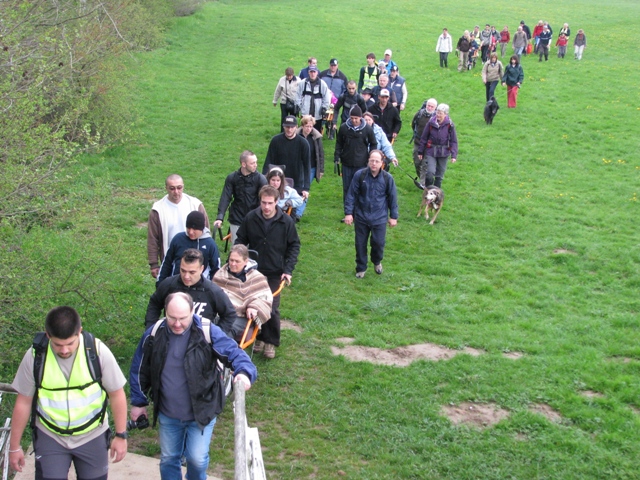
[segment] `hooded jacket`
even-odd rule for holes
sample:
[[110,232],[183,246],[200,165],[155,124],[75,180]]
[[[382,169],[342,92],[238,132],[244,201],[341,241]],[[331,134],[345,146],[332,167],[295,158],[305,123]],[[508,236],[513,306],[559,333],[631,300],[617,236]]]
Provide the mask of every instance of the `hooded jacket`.
[[362,168],[367,165],[369,152],[378,147],[373,130],[362,118],[359,126],[354,126],[350,118],[340,126],[336,139],[334,158],[335,163],[343,162],[341,163],[348,167]]
[[453,123],[447,115],[441,124],[438,124],[436,115],[434,115],[427,124],[421,137],[418,152],[419,155],[426,155],[432,157],[448,157],[457,158],[458,150],[458,146],[456,130]]
[[202,274],[207,278],[211,279],[220,266],[219,253],[216,243],[211,237],[209,229],[205,227],[203,234],[198,238],[191,241],[186,232],[182,232],[174,236],[161,266],[160,272],[157,279],[157,284],[171,276],[179,274],[181,259],[185,251],[190,248],[196,249],[201,251],[204,257],[204,264],[205,268]]

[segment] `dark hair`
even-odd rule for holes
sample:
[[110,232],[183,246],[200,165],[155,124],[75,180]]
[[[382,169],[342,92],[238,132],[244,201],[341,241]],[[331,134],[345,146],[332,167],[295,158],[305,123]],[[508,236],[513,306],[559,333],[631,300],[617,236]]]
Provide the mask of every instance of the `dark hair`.
[[511,64],[511,61],[514,60],[516,61],[516,65],[519,65],[519,61],[518,56],[514,54],[514,55],[511,56],[509,63]]
[[281,181],[279,188],[277,189],[279,193],[279,197],[277,197],[281,199],[285,197],[284,196],[286,181],[284,174],[280,169],[274,168],[268,172],[267,177],[267,181],[270,186],[270,181],[272,177],[278,176]]
[[366,57],[367,59],[370,58],[371,58],[375,59],[376,57],[374,53],[372,52],[370,53],[368,53]]
[[78,334],[81,328],[81,320],[77,311],[71,307],[65,306],[60,306],[54,308],[48,312],[45,321],[45,328],[46,332],[49,336],[64,340]]
[[176,292],[169,294],[165,299],[165,314],[168,306],[173,299],[177,297],[177,298],[181,298],[185,300],[189,305],[189,310],[193,310],[194,306],[193,302],[193,298],[187,293],[183,292]]
[[285,76],[290,76],[288,75],[294,76],[294,71],[292,67],[287,67],[285,71]]
[[277,200],[279,197],[278,193],[279,194],[278,190],[273,187],[269,185],[265,185],[260,189],[259,193],[259,197],[261,201],[265,196],[267,197],[271,197]]
[[203,254],[200,250],[192,248],[188,248],[190,249],[185,250],[180,261],[189,264],[196,262],[200,265],[204,265],[204,258]]

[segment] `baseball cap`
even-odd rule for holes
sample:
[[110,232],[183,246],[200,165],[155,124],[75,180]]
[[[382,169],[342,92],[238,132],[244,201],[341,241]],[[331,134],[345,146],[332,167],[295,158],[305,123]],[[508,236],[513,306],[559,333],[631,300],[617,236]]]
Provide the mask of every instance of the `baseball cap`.
[[390,55],[390,56],[392,55],[392,51],[390,49],[386,49],[388,50],[385,50],[384,55]]
[[283,123],[283,126],[296,126],[297,128],[297,120],[295,116],[290,115],[286,117]]
[[318,72],[318,68],[315,66],[310,66],[308,69],[309,72],[314,71]]
[[387,89],[381,89],[380,94],[379,92],[379,97],[389,97],[390,95],[389,90]]
[[398,71],[398,67],[399,66],[396,65],[392,66],[391,71]]
[[330,61],[330,65],[332,66],[334,65],[338,65],[338,60],[336,58],[332,58]]

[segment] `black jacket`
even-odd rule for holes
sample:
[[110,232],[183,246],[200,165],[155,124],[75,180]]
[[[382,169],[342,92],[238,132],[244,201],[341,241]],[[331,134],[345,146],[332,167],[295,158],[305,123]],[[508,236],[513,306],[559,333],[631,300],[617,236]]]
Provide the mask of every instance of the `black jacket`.
[[258,193],[261,187],[267,184],[266,177],[257,171],[245,176],[240,169],[226,176],[222,193],[220,198],[216,220],[223,220],[226,211],[229,206],[229,223],[235,225],[239,225],[247,213],[259,205]]
[[381,127],[390,141],[393,133],[399,133],[402,123],[398,109],[389,103],[383,111],[378,103],[377,103],[369,109],[369,112],[374,115],[375,123]]
[[300,249],[300,242],[295,225],[295,221],[278,207],[274,218],[268,222],[264,219],[260,207],[249,212],[240,226],[235,243],[244,245],[258,253],[258,271],[268,277],[280,276],[284,273],[291,275],[296,265]]
[[377,148],[377,144],[373,130],[362,118],[359,127],[354,127],[349,118],[347,121],[340,126],[336,139],[334,158],[335,164],[340,162],[345,166],[350,167],[361,168],[367,165],[368,159],[369,151]]
[[349,118],[349,112],[353,106],[358,105],[361,109],[363,113],[367,111],[367,106],[362,95],[356,92],[354,95],[350,95],[347,91],[345,94],[340,97],[334,107],[334,115],[333,124],[337,124],[338,113],[341,107],[342,108],[341,119],[342,123],[346,122]]
[[[200,316],[194,315],[184,362],[184,370],[186,375],[193,413],[196,421],[203,428],[222,411],[225,401],[221,370],[217,365],[216,360],[220,360],[225,366],[230,366],[236,375],[243,372],[253,383],[257,377],[257,370],[245,352],[240,349],[235,341],[227,337],[213,324],[210,328],[211,345],[207,341],[203,332]],[[131,392],[131,404],[135,406],[146,406],[151,399],[154,404],[154,427],[160,410],[162,384],[161,377],[169,347],[169,334],[165,320],[152,337],[152,329],[147,330],[138,344],[132,363],[129,376]]]
[[218,326],[231,337],[235,339],[235,333],[231,329],[237,317],[236,311],[228,297],[222,289],[208,279],[203,277],[199,282],[192,286],[187,286],[183,283],[179,274],[168,278],[157,284],[156,290],[149,300],[145,318],[145,328],[149,327],[161,318],[166,298],[170,293],[183,292],[188,294],[194,299],[195,314],[208,319],[212,322],[216,323],[216,317],[219,316]]

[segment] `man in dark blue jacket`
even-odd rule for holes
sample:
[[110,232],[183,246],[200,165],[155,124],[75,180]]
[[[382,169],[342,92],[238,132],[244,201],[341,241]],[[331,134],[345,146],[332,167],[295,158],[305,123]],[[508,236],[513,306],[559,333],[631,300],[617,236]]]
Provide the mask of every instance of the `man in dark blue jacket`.
[[353,177],[345,202],[345,224],[349,225],[354,224],[355,230],[356,264],[356,278],[364,278],[367,267],[367,243],[371,236],[371,259],[377,274],[381,274],[383,270],[382,263],[384,251],[387,222],[391,228],[397,225],[398,213],[397,192],[393,177],[383,169],[383,153],[379,150],[371,150],[369,157],[368,167],[360,170]]
[[205,478],[209,460],[209,446],[217,416],[223,410],[225,399],[218,361],[231,368],[234,372],[236,387],[248,390],[257,377],[257,370],[248,356],[233,339],[228,338],[216,325],[205,323],[195,313],[192,299],[187,293],[179,292],[168,296],[166,306],[166,317],[145,331],[134,355],[129,375],[131,398],[131,418],[135,421],[142,415],[148,416],[146,408],[151,400],[154,405],[154,424],[160,422],[159,435],[161,451],[160,472],[163,479],[173,479],[182,478],[181,461],[185,456],[187,467],[187,478]]

